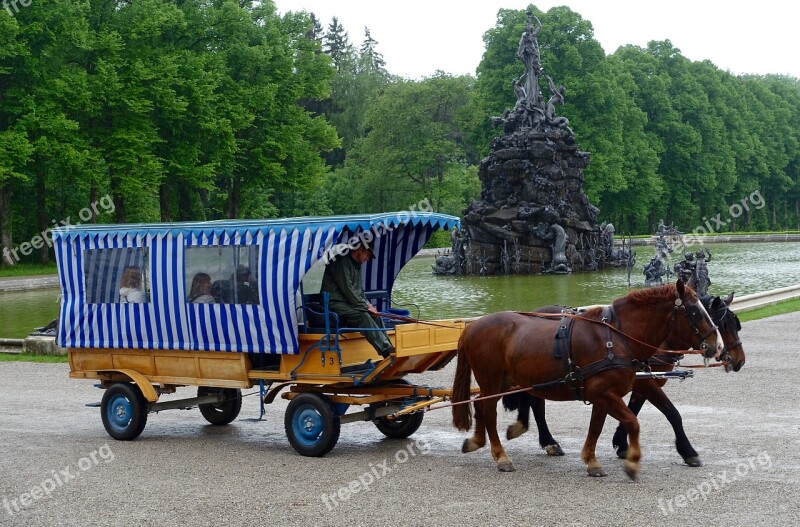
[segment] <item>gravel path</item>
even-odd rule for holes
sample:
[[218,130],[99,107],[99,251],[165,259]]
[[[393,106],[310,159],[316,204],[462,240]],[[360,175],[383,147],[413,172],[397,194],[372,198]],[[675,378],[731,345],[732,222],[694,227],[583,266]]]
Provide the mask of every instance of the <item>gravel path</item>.
[[[667,391],[683,414],[685,429],[706,465],[697,469],[685,466],[674,449],[672,431],[665,419],[648,405],[641,413],[643,457],[640,481],[629,482],[609,444],[615,421],[609,419],[597,449],[609,475],[603,479],[588,478],[579,454],[588,426],[590,408],[579,403],[551,403],[548,407],[550,426],[567,455],[550,459],[539,448],[534,432],[505,444],[518,470],[513,473],[498,473],[487,449],[466,455],[459,452],[465,435],[451,427],[449,410],[429,411],[419,432],[406,441],[387,440],[369,423],[344,424],[338,446],[323,459],[298,456],[286,441],[283,424],[285,402],[280,400],[268,408],[264,421],[258,421],[258,397],[245,397],[241,417],[228,427],[211,427],[196,410],[152,413],[142,437],[132,442],[116,442],[104,432],[98,409],[83,406],[101,399],[102,393],[88,381],[69,380],[67,364],[0,363],[0,448],[0,525],[215,525],[434,525],[716,525],[799,525],[800,519],[800,410],[798,406],[796,343],[800,334],[800,312],[746,323],[741,335],[747,351],[747,363],[741,372],[726,374],[719,369],[699,371],[694,379],[668,384]],[[445,371],[409,377],[415,382],[448,387],[455,367],[452,363]],[[503,429],[514,419],[511,413],[500,416]],[[177,396],[192,396],[192,389],[185,387]]]

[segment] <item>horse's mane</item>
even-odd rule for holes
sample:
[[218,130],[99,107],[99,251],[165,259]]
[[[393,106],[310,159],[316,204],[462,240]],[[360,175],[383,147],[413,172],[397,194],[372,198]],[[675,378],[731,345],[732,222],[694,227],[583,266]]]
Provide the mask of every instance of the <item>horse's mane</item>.
[[582,317],[592,319],[597,319],[599,320],[602,316],[604,306],[598,305],[586,310],[580,314]]
[[671,301],[675,299],[677,294],[675,284],[668,284],[660,286],[640,289],[633,291],[627,295],[616,300],[626,300],[637,305],[650,305],[660,303],[666,301]]

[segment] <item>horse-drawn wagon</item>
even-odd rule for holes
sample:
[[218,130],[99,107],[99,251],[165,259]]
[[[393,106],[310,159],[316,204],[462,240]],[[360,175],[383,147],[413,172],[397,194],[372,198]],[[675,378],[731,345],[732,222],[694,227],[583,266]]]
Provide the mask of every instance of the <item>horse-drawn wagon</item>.
[[[376,353],[357,328],[341,327],[320,291],[320,275],[331,248],[356,237],[369,237],[375,257],[363,265],[363,291],[380,312],[391,309],[393,284],[403,266],[418,253],[434,231],[459,225],[456,217],[426,212],[402,212],[372,215],[136,225],[86,225],[54,230],[54,241],[62,292],[58,344],[68,349],[71,378],[97,380],[105,390],[100,407],[104,427],[114,439],[131,440],[142,434],[149,412],[197,406],[208,422],[222,426],[235,420],[241,408],[242,389],[258,387],[263,405],[272,402],[279,392],[290,401],[285,414],[285,430],[292,446],[302,455],[323,456],[337,443],[341,423],[371,420],[387,437],[409,437],[422,423],[420,409],[449,395],[449,390],[413,385],[404,376],[444,367],[454,356],[465,322],[454,320],[389,324],[387,332],[395,351],[385,359]],[[196,397],[160,402],[160,396],[188,386],[197,386]],[[363,410],[347,413],[351,405],[363,406]]]

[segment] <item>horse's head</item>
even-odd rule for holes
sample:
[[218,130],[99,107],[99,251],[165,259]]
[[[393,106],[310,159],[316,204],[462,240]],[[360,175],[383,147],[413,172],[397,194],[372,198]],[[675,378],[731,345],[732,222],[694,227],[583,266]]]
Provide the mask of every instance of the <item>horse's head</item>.
[[745,354],[738,333],[741,329],[741,324],[736,314],[729,308],[735,295],[732,292],[725,300],[718,297],[708,297],[702,300],[714,322],[718,327],[722,337],[724,345],[719,358],[723,363],[726,372],[734,371],[737,372],[741,369],[745,362]]
[[714,323],[705,307],[692,288],[684,285],[683,281],[679,279],[676,283],[676,294],[672,317],[674,325],[672,332],[673,336],[683,337],[686,345],[694,347],[699,346],[706,358],[719,358],[724,348],[722,336]]

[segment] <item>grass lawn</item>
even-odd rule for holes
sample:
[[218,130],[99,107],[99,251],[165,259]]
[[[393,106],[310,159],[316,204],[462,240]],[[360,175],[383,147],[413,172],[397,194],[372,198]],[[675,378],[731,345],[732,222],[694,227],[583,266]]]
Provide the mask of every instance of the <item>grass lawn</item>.
[[0,278],[9,277],[17,277],[39,275],[53,275],[57,274],[57,268],[55,262],[48,265],[20,263],[11,267],[0,267]]
[[782,314],[798,311],[800,311],[800,299],[792,299],[773,305],[748,311],[738,314],[740,321],[744,323],[745,322]]
[[0,362],[27,362],[50,363],[68,363],[68,358],[66,355],[62,356],[40,355],[22,354],[0,353]]

